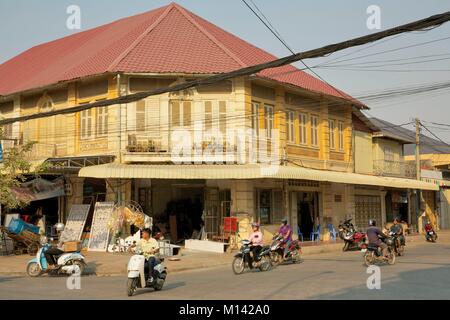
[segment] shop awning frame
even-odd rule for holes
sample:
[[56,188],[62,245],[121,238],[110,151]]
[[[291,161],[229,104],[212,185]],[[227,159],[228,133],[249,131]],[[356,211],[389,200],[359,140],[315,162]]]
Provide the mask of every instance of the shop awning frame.
[[79,172],[79,177],[106,179],[162,179],[197,180],[201,179],[210,180],[223,180],[227,179],[234,180],[271,179],[307,180],[324,182],[387,187],[405,189],[416,189],[437,191],[440,187],[438,185],[417,180],[359,174],[333,171],[312,169],[292,166],[268,166],[255,164],[237,165],[138,165],[110,163],[101,165],[82,168]]

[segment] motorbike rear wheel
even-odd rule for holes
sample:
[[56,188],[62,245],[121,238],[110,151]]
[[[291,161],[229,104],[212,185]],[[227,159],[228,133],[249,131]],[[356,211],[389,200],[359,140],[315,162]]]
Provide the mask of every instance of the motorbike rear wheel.
[[371,266],[373,263],[374,257],[374,253],[369,251],[365,253],[364,258],[364,262],[367,267]]
[[232,263],[232,269],[235,275],[239,275],[243,273],[245,270],[245,262],[243,257],[235,257]]
[[133,296],[136,291],[139,279],[140,278],[128,278],[127,283],[127,296],[129,296],[129,297]]
[[32,262],[28,264],[26,272],[27,272],[28,276],[33,277],[39,277],[42,273],[42,271],[38,263],[36,262]]
[[261,257],[260,265],[259,269],[261,270],[259,271],[269,271],[271,267],[271,261],[270,257],[266,256],[262,256],[264,257]]
[[296,251],[293,251],[291,255],[292,263],[294,264],[298,263],[302,261],[300,252],[298,250],[294,250]]
[[83,275],[86,267],[85,263],[82,261],[76,260],[78,261],[74,261],[73,264],[74,265],[78,266],[80,272],[79,274],[80,276]]

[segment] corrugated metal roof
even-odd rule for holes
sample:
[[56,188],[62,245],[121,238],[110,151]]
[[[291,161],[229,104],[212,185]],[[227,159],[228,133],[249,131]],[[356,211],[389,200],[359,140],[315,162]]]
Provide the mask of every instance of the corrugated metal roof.
[[235,165],[137,165],[115,164],[107,164],[105,165],[95,166],[82,168],[79,173],[80,177],[98,178],[125,179],[139,178],[146,179],[182,179],[186,180],[197,179],[206,179],[217,180],[230,179],[234,180],[257,179],[266,179],[268,178],[279,179],[307,180],[361,185],[378,186],[407,189],[439,190],[439,186],[432,184],[416,180],[374,176],[368,175],[311,169],[291,166]]
[[[41,87],[94,75],[123,72],[128,73],[167,73],[212,74],[224,73],[274,60],[276,57],[227,32],[176,4],[173,4],[148,12],[119,20],[115,22],[34,47],[0,65],[0,97]],[[350,100],[359,105],[357,101],[344,93],[335,89],[318,79],[292,66],[288,65],[279,68],[263,70],[258,76],[288,84],[312,91]]]

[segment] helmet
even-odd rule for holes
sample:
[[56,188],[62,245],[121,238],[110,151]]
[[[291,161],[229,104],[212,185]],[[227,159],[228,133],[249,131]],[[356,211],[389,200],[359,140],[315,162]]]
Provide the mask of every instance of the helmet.
[[289,223],[288,222],[288,220],[286,217],[282,219],[281,222],[285,224]]
[[56,231],[60,232],[64,231],[65,227],[66,226],[62,223],[58,223],[55,225]]
[[374,219],[370,219],[369,222],[369,226],[376,226],[376,221]]
[[260,224],[255,222],[251,224],[252,228],[255,227],[259,228],[260,226]]

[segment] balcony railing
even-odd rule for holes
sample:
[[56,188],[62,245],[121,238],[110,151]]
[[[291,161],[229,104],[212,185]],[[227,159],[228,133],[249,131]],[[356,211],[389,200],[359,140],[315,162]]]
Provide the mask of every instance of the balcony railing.
[[416,178],[416,168],[414,164],[409,162],[401,161],[389,161],[382,159],[384,160],[374,160],[374,172],[376,175],[385,176],[397,177],[408,178],[412,178],[412,179]]

